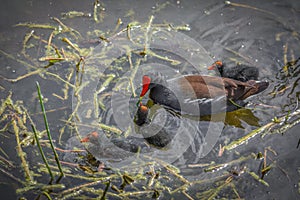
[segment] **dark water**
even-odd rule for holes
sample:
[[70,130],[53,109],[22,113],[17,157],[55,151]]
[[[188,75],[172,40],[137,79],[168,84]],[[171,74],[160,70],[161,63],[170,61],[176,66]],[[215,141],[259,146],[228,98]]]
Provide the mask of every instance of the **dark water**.
[[[300,45],[299,41],[300,23],[300,1],[260,1],[241,1],[237,4],[226,5],[223,1],[115,1],[101,2],[103,17],[103,21],[96,23],[89,17],[66,19],[62,21],[84,35],[88,30],[99,29],[104,32],[111,32],[115,29],[118,18],[122,19],[123,23],[120,28],[125,28],[127,24],[133,21],[147,22],[151,14],[155,17],[153,23],[157,24],[166,23],[183,26],[187,24],[191,30],[181,32],[201,45],[205,50],[200,49],[199,55],[207,56],[201,62],[192,67],[166,69],[170,76],[178,72],[183,73],[191,73],[195,72],[207,73],[203,67],[219,59],[224,61],[229,65],[239,62],[258,67],[260,72],[260,79],[269,81],[270,85],[268,89],[261,94],[251,98],[248,106],[251,111],[244,111],[238,112],[229,117],[225,124],[221,122],[210,123],[204,120],[196,123],[204,133],[209,124],[223,130],[212,151],[203,157],[198,150],[202,145],[204,135],[197,135],[196,141],[190,149],[173,163],[181,169],[183,174],[192,180],[211,176],[203,172],[203,168],[190,168],[187,164],[207,163],[214,161],[218,163],[228,162],[243,155],[247,155],[251,152],[264,152],[265,148],[269,146],[277,153],[267,152],[275,165],[263,179],[271,185],[267,187],[258,182],[248,175],[237,177],[237,189],[241,198],[250,199],[299,199],[299,169],[300,165],[298,141],[300,137],[297,125],[283,134],[278,134],[261,138],[257,136],[249,141],[247,145],[243,145],[235,150],[226,152],[222,157],[217,157],[219,144],[223,145],[239,138],[262,125],[269,123],[276,116],[281,117],[294,110],[298,109],[299,93],[299,62],[290,66],[286,72],[282,71],[284,65],[300,57]],[[71,1],[56,2],[42,1],[1,1],[0,49],[13,55],[17,58],[24,59],[21,55],[23,36],[34,28],[12,27],[21,22],[44,23],[53,23],[52,17],[62,18],[62,13],[72,10],[81,11],[85,13],[93,13],[93,2]],[[52,112],[48,114],[49,122],[53,133],[57,133],[63,125],[62,121],[72,109],[72,103],[70,99],[63,101],[53,96],[53,92],[62,96],[61,83],[52,78],[35,75],[15,83],[11,83],[0,78],[0,95],[3,100],[12,91],[14,100],[21,100],[31,113],[39,112],[38,102],[35,98],[36,94],[35,81],[39,81],[44,95],[48,100],[45,108],[48,110],[66,107],[63,111]],[[0,56],[1,68],[0,75],[9,78],[15,78],[26,73],[29,67],[10,59],[1,52]],[[15,191],[20,185],[1,172],[0,177],[0,193],[7,195],[5,199],[16,199]],[[9,143],[0,133],[1,147],[18,166],[19,162],[15,152],[15,142]],[[100,114],[103,118],[103,123],[109,123],[114,116],[109,110]],[[43,54],[42,50],[28,49],[34,59],[38,59]],[[35,29],[35,33],[47,39],[51,33],[45,30]],[[69,67],[69,63],[64,63],[60,66],[54,66],[50,71],[64,73],[61,66]],[[248,164],[249,169],[256,172],[259,168],[260,161]],[[43,128],[43,122],[40,115],[34,115],[38,128]],[[192,133],[198,132],[192,124],[193,120],[186,119]],[[197,200],[197,188],[191,188],[189,194]],[[125,132],[130,119],[125,117],[124,127],[118,127]],[[85,40],[82,45],[96,46],[98,44]],[[221,198],[232,191],[224,191],[217,197]],[[9,140],[14,141],[14,134],[9,134]],[[41,48],[46,44],[40,43],[34,48]],[[35,155],[28,154],[28,158],[34,160]],[[246,164],[240,163],[235,166],[241,168]],[[138,86],[140,79],[136,79],[134,84]],[[46,64],[38,62],[41,68]],[[106,75],[112,72],[106,69]],[[140,77],[144,72],[137,72]],[[178,58],[173,55],[168,56],[172,58]],[[15,173],[21,177],[23,173]],[[101,45],[96,48],[101,51]],[[66,141],[69,136],[64,136]]]

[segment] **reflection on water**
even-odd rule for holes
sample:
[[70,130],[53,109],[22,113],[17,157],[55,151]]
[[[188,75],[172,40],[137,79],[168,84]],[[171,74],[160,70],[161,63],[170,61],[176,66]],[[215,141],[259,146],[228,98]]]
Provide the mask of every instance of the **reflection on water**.
[[[225,115],[198,119],[175,115],[161,108],[152,107],[150,116],[152,125],[170,132],[175,137],[165,150],[154,147],[146,143],[133,122],[133,117],[136,110],[135,101],[128,101],[125,105],[121,99],[110,104],[108,99],[113,95],[122,94],[132,91],[128,80],[118,79],[125,74],[122,63],[114,63],[115,68],[107,68],[101,75],[90,76],[100,82],[95,85],[99,92],[98,99],[99,111],[79,110],[86,116],[92,113],[92,123],[101,123],[113,126],[122,133],[121,137],[114,138],[110,132],[96,130],[103,137],[91,142],[90,152],[106,162],[119,163],[112,159],[118,155],[117,161],[123,160],[131,150],[123,151],[139,143],[148,153],[163,159],[168,159],[181,169],[182,175],[199,180],[227,172],[232,173],[233,169],[241,172],[246,167],[244,174],[234,175],[229,179],[235,181],[239,196],[231,189],[225,189],[214,198],[226,197],[228,193],[230,198],[262,199],[283,197],[290,200],[299,198],[297,184],[300,178],[296,169],[300,166],[298,155],[300,150],[296,148],[299,137],[297,126],[282,135],[269,135],[262,139],[255,137],[245,145],[232,151],[225,151],[221,158],[219,148],[243,136],[253,130],[274,120],[275,116],[282,117],[298,108],[299,100],[299,18],[300,2],[291,0],[282,2],[270,1],[245,1],[237,3],[226,4],[222,1],[177,1],[167,3],[163,1],[132,2],[118,1],[119,7],[113,2],[101,2],[102,9],[98,17],[99,22],[95,23],[91,17],[66,19],[62,21],[82,34],[83,47],[94,46],[93,40],[98,40],[98,36],[109,36],[115,29],[118,18],[124,23],[118,28],[125,28],[132,21],[146,22],[151,14],[155,16],[153,24],[170,23],[174,26],[188,24],[192,31],[180,32],[194,39],[206,49],[205,58],[198,62],[194,60],[192,69],[186,62],[176,66],[169,59],[184,60],[181,54],[173,55],[166,51],[157,50],[153,52],[159,55],[166,55],[157,66],[151,65],[157,57],[149,56],[145,59],[142,55],[136,54],[129,55],[125,50],[122,56],[126,63],[131,55],[132,66],[143,65],[143,70],[136,73],[132,83],[136,88],[136,93],[140,93],[141,76],[152,67],[157,67],[171,77],[176,74],[201,73],[207,74],[204,68],[216,60],[224,60],[230,66],[235,66],[237,62],[259,67],[260,75],[259,80],[269,80],[270,87],[260,95],[250,98],[247,107]],[[51,30],[34,28],[11,27],[19,22],[52,23],[48,16],[60,17],[60,13],[72,9],[92,14],[93,6],[86,3],[69,1],[45,3],[32,1],[1,6],[2,22],[0,26],[1,36],[0,61],[3,67],[0,73],[0,84],[1,98],[5,98],[10,90],[14,93],[13,98],[23,101],[35,121],[42,123],[40,116],[36,114],[34,102],[30,101],[35,91],[34,81],[39,80],[48,99],[47,110],[51,110],[70,103],[70,99],[64,99],[64,92],[61,88],[67,89],[62,80],[41,71],[14,83],[6,81],[2,77],[14,78],[36,69],[10,58],[1,51],[8,52],[20,60],[26,60],[32,66],[41,68],[48,64],[37,60],[44,55],[44,46],[48,43]],[[204,173],[203,170],[210,162],[225,163],[253,153],[263,152],[270,145],[266,159],[267,164],[272,166],[271,171],[263,179],[271,185],[266,187],[246,172],[260,170],[261,160],[237,162],[214,173]],[[53,133],[58,133],[63,126],[61,120],[65,120],[66,111],[49,112],[48,118]],[[222,128],[222,132],[212,151],[203,158],[204,144],[208,142],[208,129],[217,132]],[[29,33],[33,30],[41,39],[31,38],[25,50],[34,59],[28,60],[20,51],[25,32]],[[0,147],[11,158],[15,158],[14,143],[4,142]],[[203,190],[196,185],[187,191],[194,198],[201,197]],[[94,106],[94,94],[86,90],[83,96],[90,100],[82,102]],[[56,63],[47,70],[56,73],[63,65]],[[7,174],[1,173],[0,178],[10,184],[13,180]],[[62,79],[70,79],[69,70],[60,71]],[[94,131],[96,127],[91,127],[82,132],[83,136]],[[28,152],[29,158],[34,161],[29,163],[31,168],[37,159]],[[76,143],[82,147],[75,138],[69,140],[71,148]],[[1,134],[1,141],[12,141],[13,136],[8,139]],[[102,90],[101,87],[110,76],[110,81]],[[100,29],[93,34],[85,34],[94,29]],[[17,166],[17,176],[24,177]],[[178,197],[186,197],[183,192],[178,192]],[[76,52],[69,44],[67,48],[61,47]],[[172,66],[166,70],[160,65]],[[109,152],[113,154],[101,155],[101,152]],[[211,185],[203,187],[209,192]],[[178,50],[178,45],[168,46]],[[53,40],[57,40],[61,41],[58,34]],[[190,168],[191,163],[199,166]],[[129,72],[125,77],[132,77]],[[69,139],[69,134],[62,137]],[[185,44],[183,39],[180,44]],[[186,46],[192,46],[192,42]],[[124,139],[124,133],[128,138]],[[73,160],[65,157],[69,161]],[[90,70],[87,66],[86,71]]]

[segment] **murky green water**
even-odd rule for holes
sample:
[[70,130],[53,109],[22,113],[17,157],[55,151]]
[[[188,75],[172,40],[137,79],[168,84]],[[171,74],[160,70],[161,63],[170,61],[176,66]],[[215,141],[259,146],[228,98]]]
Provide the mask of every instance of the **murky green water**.
[[[141,77],[155,62],[158,67],[164,65],[170,68],[158,68],[169,76],[179,73],[207,73],[205,66],[216,60],[223,60],[229,65],[239,62],[259,67],[260,79],[269,81],[270,87],[263,93],[249,99],[248,109],[243,109],[229,114],[224,118],[210,122],[211,118],[199,120],[184,118],[185,127],[192,134],[186,137],[193,139],[193,143],[183,152],[176,152],[183,139],[179,138],[168,151],[179,156],[171,159],[173,165],[181,170],[180,174],[189,181],[205,180],[225,175],[213,184],[207,182],[200,186],[196,183],[185,189],[172,193],[156,185],[147,187],[150,191],[160,189],[161,199],[178,198],[202,199],[212,195],[219,188],[215,198],[274,199],[299,199],[299,169],[300,165],[299,154],[299,125],[285,131],[264,137],[256,136],[244,144],[232,150],[227,150],[219,157],[219,145],[227,145],[258,128],[274,121],[274,117],[280,118],[286,116],[286,123],[291,123],[299,118],[298,114],[289,118],[288,112],[293,114],[298,108],[299,96],[299,64],[296,60],[300,57],[299,33],[300,3],[292,0],[283,2],[269,1],[245,1],[228,5],[221,1],[134,1],[114,1],[100,2],[96,18],[93,14],[93,2],[71,1],[57,2],[37,1],[1,3],[0,37],[1,47],[0,95],[3,100],[12,92],[14,101],[21,100],[39,130],[45,129],[36,94],[35,81],[39,81],[46,101],[46,107],[49,124],[57,147],[67,149],[80,144],[68,139],[74,136],[75,131],[65,126],[65,122],[74,109],[74,101],[72,87],[65,94],[66,84],[52,74],[59,74],[61,78],[75,84],[81,81],[76,74],[74,65],[79,61],[79,57],[72,58],[68,51],[84,55],[60,40],[62,36],[69,37],[82,48],[96,47],[96,51],[86,57],[86,74],[92,75],[83,77],[83,83],[87,83],[86,79],[94,76],[92,66],[98,71],[104,72],[101,77],[95,76],[96,83],[95,87],[99,90],[98,98],[104,100],[105,110],[99,103],[98,117],[91,118],[96,112],[87,110],[94,105],[94,93],[80,93],[84,98],[82,104],[88,108],[82,107],[77,113],[82,120],[86,118],[89,124],[96,121],[108,125],[113,125],[124,133],[130,127],[134,137],[138,137],[132,120],[135,110],[135,99],[124,106],[121,101],[111,105],[110,92],[130,91],[129,83],[119,78],[124,76],[128,77],[133,73],[129,69],[128,54],[125,52],[110,54],[117,57],[106,60],[116,60],[111,67],[105,65],[105,60],[97,61],[95,66],[91,65],[94,54],[99,53],[105,48],[105,40],[99,40],[99,36],[110,37],[134,21],[148,24],[150,15],[154,16],[153,24],[170,24],[174,27],[191,28],[179,32],[193,39],[206,50],[195,50],[194,55],[206,55],[200,62],[187,60],[184,56],[174,50],[182,48],[188,52],[196,47],[186,41],[179,42],[178,38],[170,45],[172,50],[161,49],[153,52],[169,57],[164,60],[158,57],[148,56],[147,61],[142,55],[132,54],[133,67],[138,61],[144,68],[137,71],[137,77]],[[12,167],[1,159],[0,192],[6,195],[6,199],[15,199],[23,194],[15,195],[15,190],[24,186],[8,174],[25,181],[20,161],[17,155],[15,137],[13,127],[0,134],[0,156],[12,161]],[[45,49],[51,33],[49,29],[31,28],[13,25],[28,22],[53,25],[62,28],[64,27],[50,17],[56,17],[76,31],[54,36],[53,40],[59,48],[64,48],[69,60],[56,63],[45,70],[14,83],[5,80],[1,77],[13,79],[37,69],[30,66],[42,68],[49,63],[37,60],[45,55]],[[204,137],[207,133],[208,127],[222,128],[222,132],[211,151],[203,156]],[[257,154],[266,152],[266,164],[272,168],[263,179],[269,186],[255,179],[250,172],[258,173],[264,164],[263,160],[253,159],[251,153]],[[25,148],[30,169],[35,170],[43,164],[35,146]],[[160,181],[172,191],[184,184],[180,178],[170,175],[171,179],[160,177]],[[86,164],[86,160],[78,160],[78,155],[59,152],[60,159],[73,163]],[[64,197],[63,191],[79,185],[68,176],[61,181],[68,188],[54,191]],[[34,45],[26,47],[26,55],[22,54],[23,38],[32,32],[41,39],[31,37],[28,43],[32,42]],[[67,18],[61,15],[71,10],[83,11],[84,17]],[[229,164],[212,172],[207,168],[213,166],[212,162]],[[140,78],[136,78],[133,83],[136,93],[140,92]],[[74,167],[70,174],[86,175],[82,169]],[[43,172],[44,176],[34,178],[45,184],[48,180],[48,174]],[[90,127],[79,130],[83,136],[96,129]],[[30,192],[24,195],[29,199],[37,197],[40,192]],[[102,91],[101,86],[111,75],[112,81]],[[156,156],[167,156],[167,151],[156,150]],[[164,167],[155,165],[155,170],[168,174]],[[170,59],[185,61],[178,65],[171,65]],[[142,181],[132,184],[144,192]],[[250,155],[249,159],[244,161],[230,162]],[[116,35],[113,41],[120,42],[121,35]],[[120,112],[128,105],[130,113]],[[87,189],[82,193],[95,198]],[[108,193],[108,200],[119,198]],[[113,167],[125,164],[109,162]],[[5,119],[0,125],[0,130],[6,123]],[[65,133],[61,135],[59,131],[65,127]],[[136,190],[127,186],[127,192]],[[118,19],[123,21],[117,28]],[[124,32],[122,37],[126,38],[128,33]],[[96,28],[98,32],[88,33]],[[31,60],[26,59],[27,54],[31,56]],[[151,171],[148,165],[144,171]],[[142,197],[138,196],[129,198],[137,199]],[[104,189],[105,185],[101,183],[100,187]],[[159,49],[163,45],[160,40]],[[81,38],[75,39],[81,33]],[[63,95],[69,95],[66,100]],[[108,192],[115,193],[110,188]],[[131,94],[124,99],[131,98]],[[28,65],[21,62],[25,60]],[[59,144],[60,135],[62,140]]]

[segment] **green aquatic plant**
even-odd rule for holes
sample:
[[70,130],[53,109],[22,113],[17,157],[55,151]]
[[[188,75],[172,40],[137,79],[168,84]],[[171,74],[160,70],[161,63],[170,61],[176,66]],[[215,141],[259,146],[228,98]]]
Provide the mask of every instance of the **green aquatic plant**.
[[[47,134],[51,148],[53,152],[55,159],[56,162],[58,166],[60,173],[61,173],[60,176],[63,177],[64,175],[61,165],[59,160],[58,155],[55,149],[52,138],[50,131],[50,130],[47,118],[45,109],[41,92],[40,87],[38,82],[36,82],[38,93],[38,95],[42,112],[43,112],[43,117]],[[53,175],[49,167],[47,162],[45,158],[44,160],[44,156],[43,156],[43,160],[46,161],[45,164],[46,164],[48,169],[51,176],[51,179],[53,179]],[[36,135],[36,130],[35,132],[35,137]],[[35,128],[32,129],[35,130]],[[36,138],[37,140],[37,137]],[[43,152],[42,154],[43,155]]]

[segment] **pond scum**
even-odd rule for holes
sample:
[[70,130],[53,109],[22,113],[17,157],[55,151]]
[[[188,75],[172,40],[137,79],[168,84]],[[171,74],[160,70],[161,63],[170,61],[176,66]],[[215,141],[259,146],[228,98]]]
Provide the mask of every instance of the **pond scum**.
[[[53,140],[47,118],[47,113],[55,110],[45,110],[42,94],[47,92],[37,84],[38,97],[41,107],[45,128],[38,131],[32,117],[33,113],[29,112],[20,100],[14,101],[12,91],[7,97],[1,101],[0,112],[0,122],[5,125],[0,130],[1,141],[10,142],[13,135],[16,145],[16,152],[21,164],[21,174],[15,169],[19,169],[10,158],[8,153],[0,145],[0,171],[15,182],[17,186],[16,192],[20,199],[38,199],[46,197],[48,199],[112,199],[138,199],[166,197],[170,199],[177,197],[184,197],[188,199],[209,199],[222,198],[239,199],[243,198],[237,186],[243,179],[236,177],[252,178],[264,187],[270,186],[262,177],[272,169],[278,167],[283,173],[287,173],[271,159],[269,154],[277,155],[271,147],[265,147],[265,152],[253,152],[247,155],[242,155],[237,159],[224,163],[214,163],[190,164],[188,167],[202,169],[207,175],[200,179],[190,181],[184,177],[178,168],[158,159],[148,158],[149,162],[138,164],[134,163],[121,169],[112,169],[108,172],[95,169],[92,159],[88,153],[82,154],[86,150],[82,149],[66,150],[54,147],[61,143],[61,138],[67,128],[76,129],[76,125],[72,121],[75,116],[72,112],[65,122],[65,126],[60,129],[60,137]],[[121,19],[118,20],[116,27],[108,37],[100,30],[94,30],[85,34],[87,38],[83,38],[80,33],[67,25],[60,19],[54,17],[52,22],[48,24],[20,23],[17,27],[26,27],[32,30],[24,36],[21,58],[1,50],[0,53],[26,67],[29,72],[14,79],[0,77],[5,80],[14,83],[31,76],[50,77],[58,82],[62,83],[62,95],[53,93],[53,96],[64,101],[69,99],[70,90],[76,91],[80,86],[80,80],[73,84],[71,79],[74,74],[84,73],[84,57],[92,51],[93,47],[82,48],[78,43],[84,39],[97,38],[95,44],[104,41],[109,41],[110,37],[114,37],[118,31],[126,32],[130,38],[130,28],[136,25],[145,26],[160,26],[177,31],[188,30],[186,26],[173,26],[169,24],[153,24],[151,16],[149,22],[142,24],[135,22],[128,24],[124,30],[120,30]],[[274,116],[273,120],[240,138],[235,140],[224,146],[220,146],[220,156],[226,151],[230,151],[239,146],[246,145],[247,141],[254,137],[270,135],[278,133],[283,134],[289,129],[300,122],[300,110],[296,109],[283,116],[278,117]],[[93,8],[93,15],[75,11],[62,14],[65,18],[82,17],[92,17],[96,24],[104,19],[100,3],[96,1]],[[59,156],[69,151],[78,153],[78,160],[85,160],[85,164],[71,163],[62,161]],[[71,63],[64,76],[60,76],[52,67],[63,62]],[[43,56],[37,61],[30,56],[37,44],[44,44]],[[283,67],[282,75],[288,77],[289,70],[299,61],[287,62],[286,57],[288,51],[286,48],[284,55],[286,66]],[[261,166],[259,173],[251,171],[247,164],[254,160],[260,160]],[[101,127],[108,131],[121,133],[117,128],[102,124]],[[36,30],[42,30],[50,33],[48,39],[36,34]],[[250,9],[256,8],[241,4],[235,4],[227,1],[226,4],[233,6],[240,6]],[[39,163],[33,163],[27,158],[36,156],[41,158]],[[106,82],[110,82],[113,77],[108,77]]]

